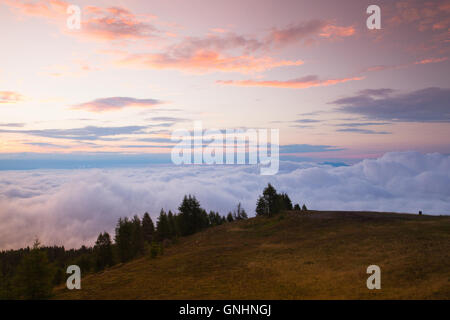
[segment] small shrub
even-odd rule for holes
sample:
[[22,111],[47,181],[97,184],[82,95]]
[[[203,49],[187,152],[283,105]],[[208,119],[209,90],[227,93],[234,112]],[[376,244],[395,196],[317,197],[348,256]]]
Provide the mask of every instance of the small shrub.
[[154,242],[152,242],[150,249],[150,258],[152,259],[156,258],[160,250],[159,251],[159,246]]

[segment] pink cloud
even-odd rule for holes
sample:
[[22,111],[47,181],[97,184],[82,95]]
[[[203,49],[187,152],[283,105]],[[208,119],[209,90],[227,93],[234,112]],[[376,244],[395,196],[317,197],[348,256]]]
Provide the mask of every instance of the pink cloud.
[[88,16],[82,20],[82,26],[80,32],[76,34],[90,38],[104,40],[131,39],[146,39],[154,36],[158,32],[156,28],[145,21],[146,20],[132,13],[127,9],[119,7],[102,8],[90,6],[87,9]]
[[362,72],[375,72],[389,70],[394,70],[408,68],[415,65],[423,65],[443,62],[448,60],[448,57],[444,57],[440,58],[426,58],[412,63],[408,63],[396,65],[378,65],[369,67],[363,70]]
[[216,51],[200,49],[186,55],[177,55],[169,53],[151,54],[140,54],[130,55],[117,63],[124,65],[135,65],[140,67],[144,67],[156,69],[175,69],[193,73],[202,73],[218,71],[223,72],[238,72],[242,73],[259,72],[277,67],[288,66],[297,66],[304,63],[300,60],[295,61],[287,60],[276,60],[268,56],[262,57],[257,57],[250,55],[229,56]]
[[223,28],[211,28],[210,31],[217,33],[224,33],[228,32],[228,30]]
[[311,20],[291,25],[281,29],[274,28],[266,38],[266,45],[285,45],[301,41],[305,44],[312,42],[316,38],[322,38],[333,39],[351,36],[355,34],[355,28],[352,26],[338,26],[326,21],[318,20]]
[[440,58],[430,58],[421,60],[414,63],[415,64],[424,64],[437,63],[442,62],[448,60],[448,57],[444,57]]
[[66,2],[59,0],[52,0],[32,2],[20,0],[5,0],[5,3],[11,7],[15,11],[24,15],[54,19],[64,17],[67,15],[66,12],[67,8],[70,4]]
[[72,109],[78,109],[87,111],[101,113],[99,112],[115,111],[130,107],[153,107],[162,103],[161,101],[153,99],[139,99],[128,97],[110,97],[108,98],[102,98],[91,101],[73,106]]
[[219,80],[215,82],[223,85],[228,85],[250,87],[267,87],[282,88],[303,89],[313,87],[319,87],[333,85],[350,81],[362,80],[365,77],[356,77],[344,78],[332,79],[320,80],[316,75],[312,75],[286,81],[272,80]]
[[436,31],[443,31],[447,33],[450,26],[450,20],[449,16],[450,12],[450,2],[447,0],[425,1],[419,1],[401,1],[396,3],[395,6],[396,13],[393,17],[389,19],[389,22],[395,25],[404,24],[410,24],[415,26],[420,31],[425,31],[429,30]]
[[[90,39],[101,40],[145,39],[154,36],[159,31],[147,21],[155,17],[150,15],[137,15],[123,7],[114,7],[104,8],[93,6],[87,6],[82,9],[81,29],[76,32],[72,32],[62,29],[64,33]],[[17,14],[44,18],[51,22],[55,22],[68,17],[67,10],[71,3],[59,0],[52,0],[31,2],[20,0],[6,0],[6,4],[10,6]]]
[[278,60],[267,54],[277,47],[297,42],[306,45],[319,38],[334,39],[353,35],[355,31],[353,27],[341,27],[321,20],[311,20],[281,29],[274,29],[268,34],[260,38],[238,34],[221,29],[214,29],[215,33],[210,33],[203,37],[186,37],[158,52],[125,55],[118,63],[122,65],[134,65],[142,67],[158,69],[173,69],[195,73],[201,73],[218,71],[223,72],[238,72],[242,73],[259,72],[282,66],[297,66],[304,63],[300,60]]

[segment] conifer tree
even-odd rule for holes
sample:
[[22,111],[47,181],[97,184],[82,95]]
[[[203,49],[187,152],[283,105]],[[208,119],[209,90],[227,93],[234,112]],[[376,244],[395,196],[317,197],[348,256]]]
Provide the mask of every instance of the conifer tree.
[[143,217],[142,222],[142,228],[143,236],[145,241],[150,244],[153,240],[155,229],[154,224],[149,214],[146,212]]
[[180,234],[183,236],[189,235],[194,233],[200,231],[208,226],[208,217],[206,211],[200,207],[200,203],[198,201],[194,196],[189,195],[184,197],[182,202],[178,209],[179,209]]
[[238,203],[237,207],[233,212],[233,216],[234,220],[244,220],[248,218],[247,213],[246,214],[245,209],[242,208],[241,203]]
[[120,261],[123,262],[127,262],[133,258],[133,250],[132,246],[133,242],[133,223],[126,217],[124,218],[119,218],[115,231],[115,241],[117,245],[117,249]]
[[263,194],[258,198],[256,207],[255,212],[256,210],[257,215],[265,215],[270,216],[279,212],[283,210],[292,210],[292,203],[289,197],[286,193],[278,194],[273,186],[269,183],[267,187],[263,190]]
[[292,203],[289,197],[286,193],[282,193],[280,196],[282,201],[282,209],[285,210],[292,210],[293,208]]
[[160,214],[157,221],[157,237],[159,241],[163,241],[165,239],[169,239],[170,237],[170,227],[168,217],[166,213],[163,209],[161,209]]
[[46,251],[40,249],[40,244],[38,240],[35,240],[33,247],[28,254],[23,257],[21,262],[18,267],[14,281],[14,285],[18,298],[36,300],[49,298],[52,293],[52,288],[54,275],[54,271],[49,263]]
[[145,245],[144,239],[141,221],[139,217],[135,215],[132,220],[132,249],[133,257],[135,257],[144,253],[144,243]]
[[113,266],[113,261],[112,244],[110,236],[107,232],[103,232],[105,233],[100,233],[94,246],[95,258],[96,259],[95,266],[96,271],[102,270],[106,267]]
[[176,218],[174,214],[173,214],[171,210],[170,209],[167,215],[167,216],[169,228],[169,237],[170,239],[174,238],[178,235],[178,231]]

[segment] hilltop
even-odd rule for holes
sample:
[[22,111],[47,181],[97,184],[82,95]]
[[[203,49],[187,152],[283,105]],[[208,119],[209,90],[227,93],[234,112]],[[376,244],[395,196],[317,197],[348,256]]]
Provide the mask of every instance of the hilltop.
[[[163,255],[153,259],[145,257],[115,266],[82,278],[82,289],[70,291],[62,286],[55,289],[55,299],[374,299],[450,299],[450,217],[373,212],[311,211],[286,211],[272,217],[261,216],[216,226],[190,236],[181,238],[167,247]],[[366,268],[373,264],[381,266],[381,290],[368,290],[366,286]]]

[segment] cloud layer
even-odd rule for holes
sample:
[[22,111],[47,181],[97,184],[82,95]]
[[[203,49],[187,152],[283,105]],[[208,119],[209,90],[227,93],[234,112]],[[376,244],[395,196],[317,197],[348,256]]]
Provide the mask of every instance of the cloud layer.
[[63,244],[67,247],[76,247],[82,244],[92,244],[99,232],[105,231],[113,232],[117,217],[150,212],[154,219],[161,208],[176,210],[184,194],[194,193],[207,210],[218,210],[224,215],[239,202],[253,216],[257,196],[269,181],[280,191],[287,192],[294,202],[306,203],[310,209],[347,210],[378,210],[416,213],[419,209],[432,214],[450,214],[450,156],[438,154],[421,154],[413,152],[399,153],[389,153],[378,159],[366,160],[349,167],[334,167],[309,163],[282,162],[279,174],[272,176],[261,176],[256,166],[154,166],[145,168],[64,170],[4,171],[0,173],[0,249],[28,246],[36,235],[46,244]]

